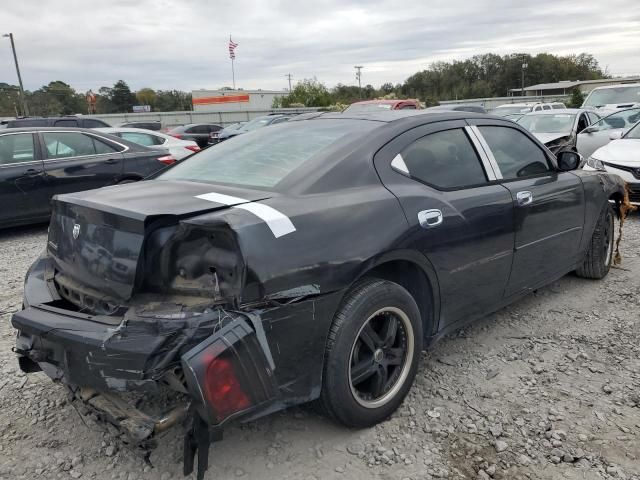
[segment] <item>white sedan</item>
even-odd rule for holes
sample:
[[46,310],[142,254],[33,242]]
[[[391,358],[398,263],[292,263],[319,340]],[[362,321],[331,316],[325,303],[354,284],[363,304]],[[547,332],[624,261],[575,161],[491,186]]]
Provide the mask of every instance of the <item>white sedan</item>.
[[182,140],[160,132],[135,128],[113,127],[111,128],[100,128],[95,130],[117,136],[137,144],[149,147],[160,147],[167,150],[176,160],[180,160],[196,152],[201,151],[196,142],[188,140]]
[[619,139],[615,139],[606,145],[596,150],[588,159],[583,168],[586,170],[602,170],[619,175],[627,184],[629,191],[629,198],[631,202],[636,205],[640,205],[640,122],[638,122]]

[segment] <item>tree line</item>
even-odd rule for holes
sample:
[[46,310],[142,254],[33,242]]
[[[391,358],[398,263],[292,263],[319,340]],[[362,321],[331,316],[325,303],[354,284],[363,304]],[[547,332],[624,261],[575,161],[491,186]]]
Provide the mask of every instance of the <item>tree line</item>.
[[[564,56],[542,53],[534,55],[515,53],[502,56],[488,52],[460,61],[436,62],[410,76],[401,84],[386,83],[377,88],[369,84],[362,87],[340,84],[330,88],[315,79],[305,79],[297,83],[289,94],[274,100],[274,107],[340,107],[360,100],[380,98],[417,98],[428,106],[437,105],[439,101],[444,100],[507,96],[510,89],[521,87],[522,63],[527,65],[525,72],[525,85],[556,82],[563,80],[587,80],[609,78],[593,55],[586,53]],[[133,93],[125,81],[120,80],[111,87],[101,87],[96,93],[95,113],[118,113],[131,112],[134,105],[149,105],[153,111],[182,111],[191,109],[191,93],[175,90],[155,90],[145,87]],[[54,81],[36,90],[24,92],[31,115],[63,115],[89,112],[85,93],[78,92],[62,81]],[[0,116],[12,116],[21,114],[18,87],[0,82]]]
[[[78,92],[69,85],[61,81],[54,81],[34,91],[25,91],[25,98],[28,105],[30,116],[45,116],[68,115],[83,113],[121,113],[132,112],[133,105],[149,105],[153,111],[180,111],[191,110],[191,93],[175,90],[154,90],[150,88],[144,88],[133,93],[125,81],[119,80],[111,87],[101,87],[95,94],[95,103],[92,109],[87,99],[87,93]],[[0,83],[0,117],[5,117],[22,115],[18,86]]]

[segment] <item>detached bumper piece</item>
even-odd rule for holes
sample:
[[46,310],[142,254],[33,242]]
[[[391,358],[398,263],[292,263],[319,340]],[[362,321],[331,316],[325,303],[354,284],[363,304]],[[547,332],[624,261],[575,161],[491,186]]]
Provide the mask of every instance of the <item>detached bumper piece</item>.
[[[202,479],[208,466],[209,443],[221,439],[223,425],[230,420],[268,410],[279,398],[273,361],[259,316],[251,313],[233,312],[215,309],[192,317],[157,315],[159,309],[136,316],[131,314],[119,323],[104,324],[88,316],[47,305],[37,305],[15,314],[11,321],[18,332],[16,351],[21,368],[25,371],[43,370],[50,377],[67,385],[74,397],[102,420],[111,424],[127,437],[129,443],[147,450],[154,448],[157,434],[187,419],[191,422],[184,442],[184,469],[186,476],[194,470],[194,457],[198,453],[197,478]],[[148,414],[137,408],[132,397],[167,390],[167,377],[172,379],[183,378],[174,390],[182,391],[183,400],[167,412]]]

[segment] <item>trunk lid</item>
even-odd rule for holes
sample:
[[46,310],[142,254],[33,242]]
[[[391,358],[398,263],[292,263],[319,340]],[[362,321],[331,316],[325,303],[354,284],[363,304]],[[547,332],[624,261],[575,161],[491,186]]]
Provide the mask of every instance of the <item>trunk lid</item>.
[[53,201],[47,250],[54,262],[55,274],[63,276],[66,296],[72,300],[77,295],[110,299],[122,302],[130,298],[133,292],[138,264],[146,236],[157,226],[177,223],[180,219],[250,202],[269,198],[269,192],[232,188],[192,182],[151,180],[89,191],[56,196]]

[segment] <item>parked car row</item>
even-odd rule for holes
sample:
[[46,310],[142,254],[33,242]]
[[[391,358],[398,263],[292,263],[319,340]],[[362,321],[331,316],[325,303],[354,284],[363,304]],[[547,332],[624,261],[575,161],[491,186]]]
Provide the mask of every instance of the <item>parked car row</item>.
[[0,227],[46,221],[50,215],[50,200],[55,195],[141,180],[177,161],[166,149],[151,149],[130,141],[95,130],[48,127],[24,127],[0,130],[0,202],[3,206],[0,210]]

